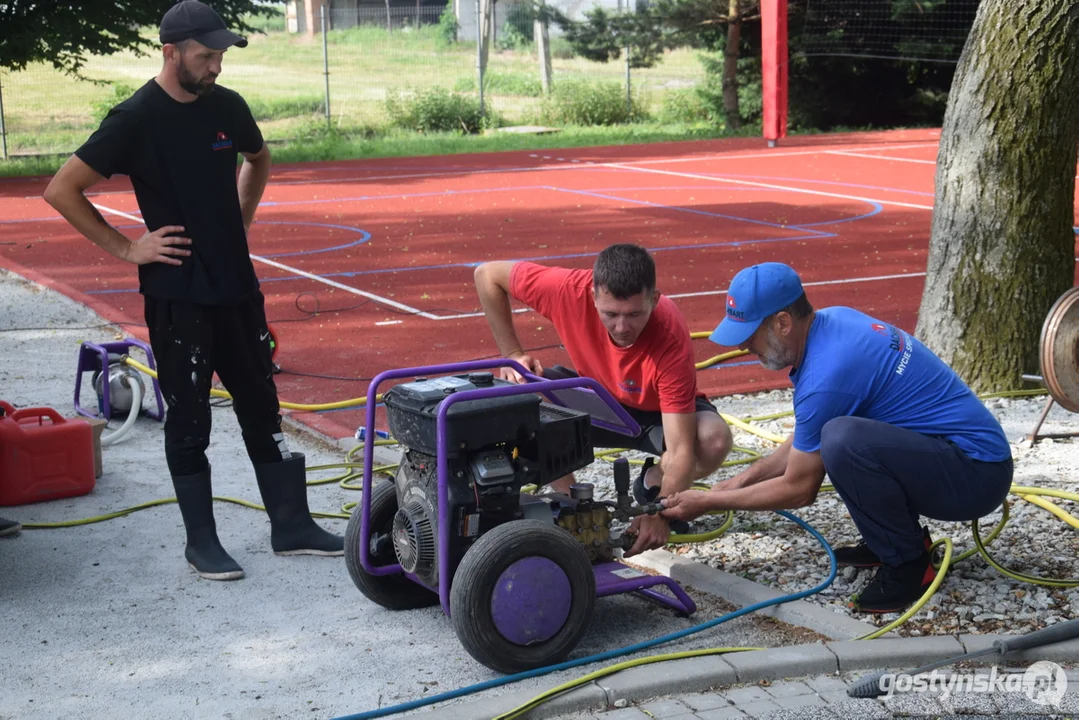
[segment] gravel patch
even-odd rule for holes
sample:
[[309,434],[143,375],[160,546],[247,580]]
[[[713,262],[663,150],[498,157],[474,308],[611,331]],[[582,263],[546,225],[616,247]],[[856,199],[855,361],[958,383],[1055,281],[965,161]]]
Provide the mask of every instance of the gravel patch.
[[[1079,589],[1054,589],[1010,579],[989,565],[982,556],[976,555],[953,566],[936,595],[919,612],[896,631],[901,636],[966,633],[985,634],[1021,634],[1079,615]],[[792,594],[815,586],[828,575],[828,559],[816,540],[791,522],[772,512],[737,512],[730,530],[710,542],[671,548],[683,556]],[[1047,578],[1066,579],[1079,578],[1079,538],[1069,526],[1046,511],[1011,495],[1010,521],[989,548],[997,562],[1014,571]],[[1011,443],[1016,466],[1014,484],[1079,492],[1073,470],[1079,463],[1079,439],[1044,439],[1034,445],[1026,440],[1047,400],[1043,397],[995,398],[984,401],[1002,424]],[[833,547],[856,543],[860,537],[841,499],[833,492],[822,492],[813,506],[792,511],[817,529]],[[754,395],[736,395],[715,401],[722,412],[744,419],[791,410],[790,389]],[[849,615],[848,599],[871,579],[873,571],[843,568],[829,588],[804,600]],[[954,557],[974,546],[970,524],[924,520],[934,538],[952,537]],[[614,498],[609,464],[598,462],[578,474],[578,480],[596,483],[599,497]],[[1055,406],[1041,432],[1079,431],[1079,416]],[[735,446],[767,454],[776,444],[734,428]],[[793,431],[794,419],[788,416],[757,422],[760,428],[785,437]],[[978,523],[983,540],[1002,518],[999,510]],[[694,525],[697,532],[719,528],[726,516],[699,519]],[[899,614],[855,616],[880,627],[894,621]],[[733,476],[745,466],[722,467],[708,482]],[[1070,513],[1077,511],[1072,501],[1053,500]],[[746,458],[746,454],[734,452],[730,459]]]

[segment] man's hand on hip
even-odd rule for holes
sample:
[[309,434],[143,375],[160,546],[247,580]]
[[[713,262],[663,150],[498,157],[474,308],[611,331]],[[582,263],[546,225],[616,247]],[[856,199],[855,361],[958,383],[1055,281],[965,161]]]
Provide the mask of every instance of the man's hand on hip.
[[152,232],[148,232],[136,241],[132,241],[124,254],[123,259],[138,265],[142,265],[157,262],[173,265],[181,265],[183,261],[178,258],[191,256],[191,251],[183,246],[189,246],[192,242],[189,238],[177,236],[168,236],[169,233],[175,233],[184,231],[183,226],[164,226]]

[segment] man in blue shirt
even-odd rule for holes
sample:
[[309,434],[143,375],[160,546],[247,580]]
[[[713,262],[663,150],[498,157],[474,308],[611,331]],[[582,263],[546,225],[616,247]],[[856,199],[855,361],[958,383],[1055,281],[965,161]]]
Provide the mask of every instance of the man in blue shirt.
[[813,310],[793,269],[781,263],[765,263],[744,269],[733,279],[726,299],[726,316],[709,339],[723,346],[736,346],[755,353],[764,367],[776,371],[789,367],[794,391],[795,431],[777,451],[708,491],[682,491],[665,500],[664,517],[685,521],[718,510],[779,510],[812,505],[826,473],[847,507],[864,540],[859,545],[835,550],[839,566],[878,567],[876,575],[855,597],[853,607],[865,612],[898,612],[918,600],[936,576],[928,551],[930,537],[919,521],[922,516],[944,521],[972,521],[996,510],[1010,490],[1013,468],[1010,447],[999,423],[965,383],[931,351],[905,331],[844,306]]

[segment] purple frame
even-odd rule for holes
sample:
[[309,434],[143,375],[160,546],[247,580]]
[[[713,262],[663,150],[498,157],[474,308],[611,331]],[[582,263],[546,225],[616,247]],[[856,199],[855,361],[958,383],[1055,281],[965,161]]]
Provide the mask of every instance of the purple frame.
[[[74,409],[78,414],[91,418],[98,418],[100,413],[87,411],[80,405],[80,397],[83,374],[88,371],[95,371],[99,362],[101,371],[105,374],[106,382],[103,382],[103,411],[106,418],[111,417],[111,410],[109,394],[108,371],[109,364],[108,357],[110,353],[126,355],[132,346],[138,347],[145,352],[147,359],[147,366],[156,371],[156,366],[152,350],[149,345],[135,338],[129,338],[123,341],[98,344],[84,341],[80,348],[74,394]],[[165,412],[159,384],[157,378],[151,378],[156,400],[157,411],[146,410],[145,414],[158,421],[163,420]]]
[[[369,384],[366,408],[365,437],[374,438],[377,390],[384,381],[397,378],[467,372],[509,366],[529,379],[528,383],[455,392],[441,402],[438,409],[436,431],[438,479],[438,504],[439,526],[438,549],[439,580],[437,589],[444,614],[449,617],[450,573],[443,571],[449,564],[448,454],[445,441],[447,411],[456,402],[539,392],[550,398],[545,391],[555,391],[572,388],[583,388],[595,392],[625,425],[621,428],[604,423],[608,429],[631,436],[640,432],[640,427],[619,403],[593,379],[585,377],[550,380],[529,373],[515,360],[495,359],[391,370],[385,371],[375,376]],[[611,569],[627,567],[618,563],[605,563],[594,568],[597,578],[597,597],[626,592],[637,592],[682,612],[693,614],[696,605],[674,581],[667,577],[646,575],[639,578],[622,579],[611,575]],[[361,515],[361,538],[370,538],[370,510],[374,443],[365,443],[362,496],[359,508]],[[433,589],[413,574],[403,571],[400,564],[372,566],[369,541],[360,540],[360,562],[365,571],[376,576],[402,574],[421,585]],[[660,584],[666,585],[676,597],[672,598],[648,588]]]
[[[597,598],[628,592],[635,592],[660,604],[691,616],[697,609],[694,602],[675,580],[665,576],[654,576],[642,573],[642,577],[622,578],[613,573],[630,567],[614,561],[593,566],[597,584],[596,591]],[[657,585],[662,585],[668,588],[674,597],[649,589]]]

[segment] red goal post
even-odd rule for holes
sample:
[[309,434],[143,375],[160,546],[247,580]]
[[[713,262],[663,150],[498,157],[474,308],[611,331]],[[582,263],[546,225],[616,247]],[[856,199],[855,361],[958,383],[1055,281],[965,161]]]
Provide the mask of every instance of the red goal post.
[[763,134],[770,147],[774,147],[778,141],[787,136],[788,86],[788,0],[761,0],[762,80],[763,102]]

